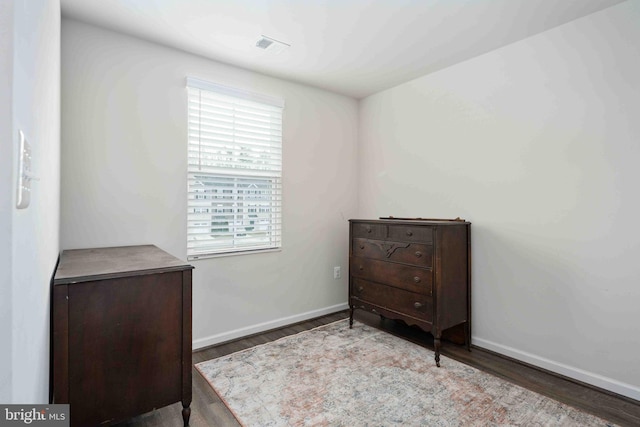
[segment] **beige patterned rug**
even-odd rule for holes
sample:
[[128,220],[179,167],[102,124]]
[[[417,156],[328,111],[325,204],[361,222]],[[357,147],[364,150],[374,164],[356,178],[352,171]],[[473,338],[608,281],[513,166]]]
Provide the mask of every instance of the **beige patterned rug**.
[[349,330],[347,319],[226,356],[197,364],[197,368],[243,426],[549,426],[614,426],[605,421],[446,357],[441,358],[441,369],[435,366],[433,352],[407,341],[358,322]]

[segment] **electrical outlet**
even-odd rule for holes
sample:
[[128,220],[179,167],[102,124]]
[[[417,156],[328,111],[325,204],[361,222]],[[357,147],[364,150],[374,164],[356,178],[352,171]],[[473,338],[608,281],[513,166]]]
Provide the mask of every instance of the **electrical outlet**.
[[335,266],[334,269],[334,279],[340,279],[341,277],[341,267],[339,266]]

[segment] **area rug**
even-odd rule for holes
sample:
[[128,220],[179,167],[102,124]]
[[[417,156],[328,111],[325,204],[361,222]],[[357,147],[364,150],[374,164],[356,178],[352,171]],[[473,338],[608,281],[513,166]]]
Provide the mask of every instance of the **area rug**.
[[443,356],[440,369],[435,365],[433,352],[415,344],[358,322],[349,330],[347,319],[229,355],[197,364],[197,368],[243,426],[510,426],[614,426],[606,421]]

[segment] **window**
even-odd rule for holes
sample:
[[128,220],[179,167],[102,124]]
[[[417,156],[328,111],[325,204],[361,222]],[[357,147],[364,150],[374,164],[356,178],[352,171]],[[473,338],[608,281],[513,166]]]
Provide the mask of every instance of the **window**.
[[226,87],[188,77],[188,200],[187,253],[189,260],[221,254],[274,249],[281,247],[282,161],[282,114],[284,103],[279,100]]

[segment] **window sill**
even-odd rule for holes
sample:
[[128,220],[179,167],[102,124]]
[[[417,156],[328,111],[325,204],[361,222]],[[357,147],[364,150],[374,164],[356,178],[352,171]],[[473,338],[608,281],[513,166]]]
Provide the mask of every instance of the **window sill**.
[[234,256],[247,255],[267,253],[276,252],[281,252],[283,248],[279,248],[259,249],[218,253],[186,256],[188,261],[197,261],[207,259]]

